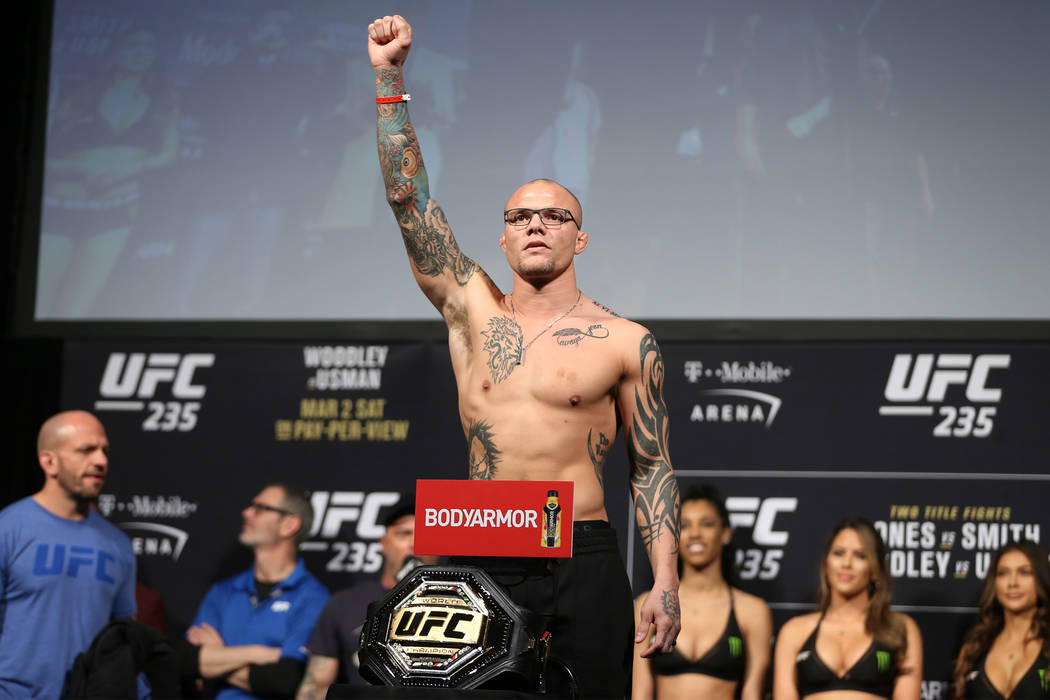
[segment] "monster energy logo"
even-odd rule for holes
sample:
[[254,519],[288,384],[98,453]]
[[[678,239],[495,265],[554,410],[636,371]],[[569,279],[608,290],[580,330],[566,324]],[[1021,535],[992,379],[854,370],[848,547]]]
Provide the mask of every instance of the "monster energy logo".
[[728,640],[730,653],[731,657],[737,658],[741,656],[743,649],[743,644],[741,638],[736,636],[730,636]]
[[877,668],[879,672],[884,672],[889,670],[891,665],[891,653],[884,651],[877,651],[876,654]]
[[1039,669],[1038,672],[1041,687],[1044,692],[1050,692],[1050,677],[1048,677],[1046,669]]

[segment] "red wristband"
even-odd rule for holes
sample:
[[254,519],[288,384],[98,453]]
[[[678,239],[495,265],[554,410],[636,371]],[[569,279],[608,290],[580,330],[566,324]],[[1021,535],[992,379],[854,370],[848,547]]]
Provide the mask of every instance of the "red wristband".
[[410,94],[406,94],[384,97],[376,96],[376,104],[387,104],[410,101],[411,97]]

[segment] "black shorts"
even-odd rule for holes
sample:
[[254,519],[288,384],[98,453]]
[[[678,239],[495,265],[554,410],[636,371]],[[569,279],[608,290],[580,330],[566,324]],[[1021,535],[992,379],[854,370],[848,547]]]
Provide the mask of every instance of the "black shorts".
[[505,589],[515,603],[540,615],[552,636],[551,654],[567,664],[575,675],[580,689],[580,697],[607,700],[624,698],[629,694],[634,630],[633,600],[626,570],[619,553],[615,531],[606,521],[578,521],[573,523],[573,555],[570,559],[518,558],[493,557],[457,559],[455,563],[476,565],[485,570]]

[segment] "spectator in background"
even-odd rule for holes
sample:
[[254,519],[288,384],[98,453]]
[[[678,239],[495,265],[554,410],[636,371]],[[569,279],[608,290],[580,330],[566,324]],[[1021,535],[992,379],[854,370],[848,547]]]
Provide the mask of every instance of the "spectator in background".
[[45,476],[43,488],[34,495],[15,502],[0,512],[0,697],[62,697],[66,674],[78,654],[86,651],[99,631],[111,620],[135,615],[135,560],[129,538],[89,506],[99,495],[108,471],[109,442],[104,427],[91,413],[69,410],[47,419],[39,430],[38,459]]
[[843,520],[831,531],[820,564],[820,601],[818,611],[792,618],[781,628],[776,641],[774,668],[773,700],[796,700],[818,695],[829,700],[840,698],[885,698],[893,700],[920,700],[922,674],[922,642],[919,628],[909,616],[891,611],[892,581],[887,570],[887,552],[884,542],[868,520],[854,517]]
[[415,502],[403,500],[389,511],[384,523],[386,530],[380,541],[383,557],[383,566],[380,578],[365,580],[335,594],[324,608],[309,643],[310,657],[304,677],[296,696],[298,700],[314,700],[325,697],[330,685],[337,682],[360,686],[369,684],[360,676],[357,651],[368,604],[384,597],[416,564],[435,564],[436,557],[414,557],[414,530]]
[[994,554],[980,598],[978,621],[966,636],[955,665],[952,696],[958,700],[1004,700],[1008,698],[1040,699],[1050,697],[1050,565],[1046,551],[1032,541],[1007,543]]
[[265,487],[242,512],[243,524],[239,540],[254,551],[254,564],[251,569],[214,585],[207,593],[187,634],[188,641],[198,649],[189,656],[183,672],[221,681],[217,698],[292,697],[302,677],[306,658],[306,646],[318,616],[329,597],[328,589],[307,571],[298,554],[298,546],[310,530],[314,513],[304,492],[282,484],[272,484]]

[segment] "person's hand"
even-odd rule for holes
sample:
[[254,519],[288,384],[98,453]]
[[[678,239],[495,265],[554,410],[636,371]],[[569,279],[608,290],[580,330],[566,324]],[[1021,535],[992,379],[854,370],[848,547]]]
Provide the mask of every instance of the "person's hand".
[[368,50],[370,61],[375,69],[403,65],[411,46],[412,38],[412,28],[401,15],[393,15],[377,19],[368,26]]
[[641,657],[648,657],[658,653],[669,653],[673,648],[681,628],[681,616],[677,580],[671,585],[663,585],[656,583],[641,608],[635,639],[635,644],[644,641],[651,625],[655,625],[656,629],[652,636],[649,648],[641,652]]
[[225,646],[225,642],[218,631],[208,623],[203,622],[199,625],[190,627],[187,631],[187,638],[190,643],[199,646],[208,645]]

